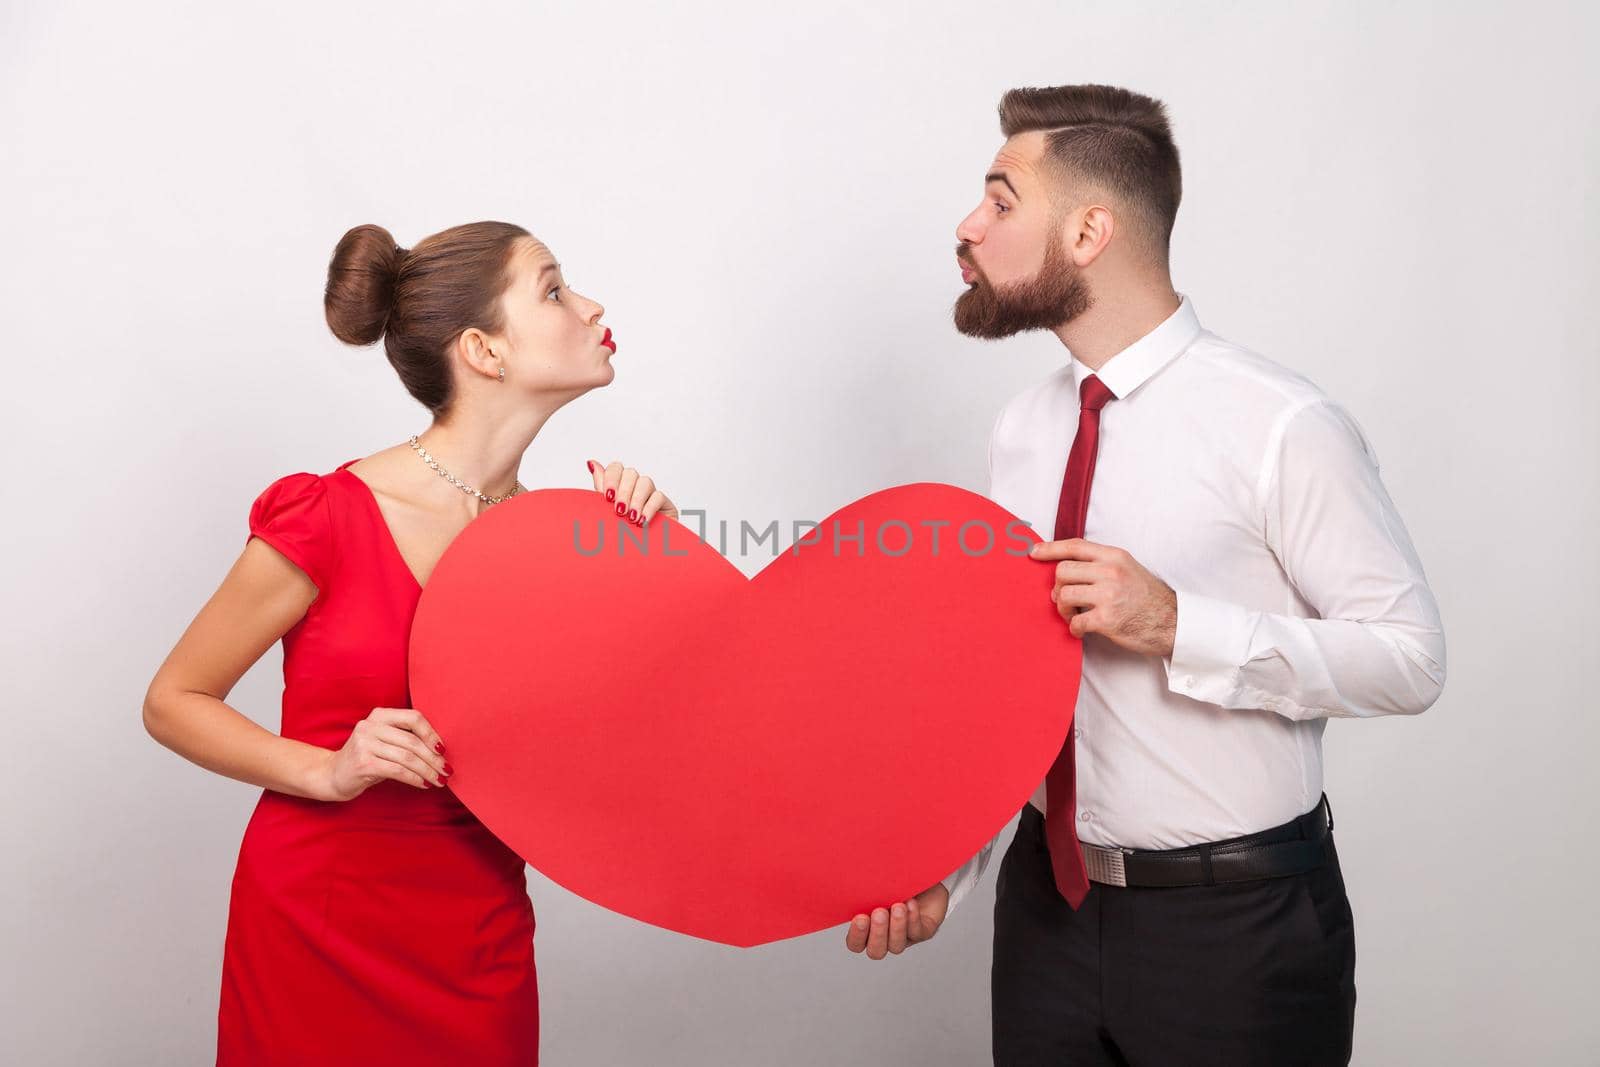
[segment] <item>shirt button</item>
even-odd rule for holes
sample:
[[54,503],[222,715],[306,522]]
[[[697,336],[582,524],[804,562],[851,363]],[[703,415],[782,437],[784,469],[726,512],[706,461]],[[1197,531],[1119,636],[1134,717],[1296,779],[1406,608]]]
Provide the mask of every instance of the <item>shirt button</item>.
[[1074,739],[1081,738],[1081,728],[1075,726],[1073,729],[1073,735]]
[[1079,814],[1080,821],[1089,822],[1092,817],[1092,812],[1084,811]]
[[1193,689],[1196,683],[1196,680],[1192,674],[1184,677],[1182,684],[1185,689]]

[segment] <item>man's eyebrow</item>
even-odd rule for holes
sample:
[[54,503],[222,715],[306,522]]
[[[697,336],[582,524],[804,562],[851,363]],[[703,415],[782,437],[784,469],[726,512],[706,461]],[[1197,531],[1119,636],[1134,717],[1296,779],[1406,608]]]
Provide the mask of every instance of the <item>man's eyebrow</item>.
[[991,182],[998,181],[1003,182],[1011,192],[1012,196],[1020,202],[1021,198],[1005,173],[997,171],[986,175],[986,184]]

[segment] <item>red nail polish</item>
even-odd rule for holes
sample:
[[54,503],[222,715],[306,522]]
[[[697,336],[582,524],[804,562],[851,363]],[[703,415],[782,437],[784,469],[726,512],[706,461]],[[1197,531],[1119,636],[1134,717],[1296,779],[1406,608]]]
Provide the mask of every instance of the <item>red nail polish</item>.
[[615,499],[616,494],[614,489],[608,488],[606,491],[606,497],[607,501],[611,501]]
[[453,771],[451,765],[446,761],[443,765],[443,774],[446,776],[452,775]]
[[638,522],[638,513],[636,509],[629,509],[628,514],[629,521]]
[[437,753],[443,754],[444,750],[444,745],[440,742],[436,741],[434,747]]
[[624,502],[618,501],[616,504],[616,513],[620,516],[625,515],[627,509]]
[[593,473],[595,466],[594,462],[591,460],[586,460],[586,465],[588,469],[591,474]]

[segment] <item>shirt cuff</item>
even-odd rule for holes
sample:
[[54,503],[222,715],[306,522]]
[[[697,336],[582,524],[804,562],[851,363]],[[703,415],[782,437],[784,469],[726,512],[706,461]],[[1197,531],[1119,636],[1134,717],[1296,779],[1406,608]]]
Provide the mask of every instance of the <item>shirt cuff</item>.
[[946,908],[946,921],[952,915],[961,901],[969,892],[976,879],[973,873],[979,859],[975,856],[942,881],[949,895]]
[[1176,623],[1173,654],[1163,662],[1167,671],[1169,691],[1193,699],[1222,706],[1236,705],[1241,686],[1240,670],[1248,660],[1254,613],[1237,604],[1176,590]]
[[947,902],[945,918],[948,919],[954,912],[961,900],[966,894],[969,882],[958,877],[960,870],[942,880],[949,894]]

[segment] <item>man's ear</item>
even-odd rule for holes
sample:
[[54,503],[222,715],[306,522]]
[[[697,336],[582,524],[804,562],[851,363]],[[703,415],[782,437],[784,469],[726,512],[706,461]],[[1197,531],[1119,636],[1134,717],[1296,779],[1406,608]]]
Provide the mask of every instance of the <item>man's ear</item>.
[[1100,201],[1090,201],[1067,213],[1067,218],[1063,220],[1061,233],[1065,248],[1074,265],[1080,269],[1086,267],[1106,250],[1116,233],[1116,221],[1112,208]]

